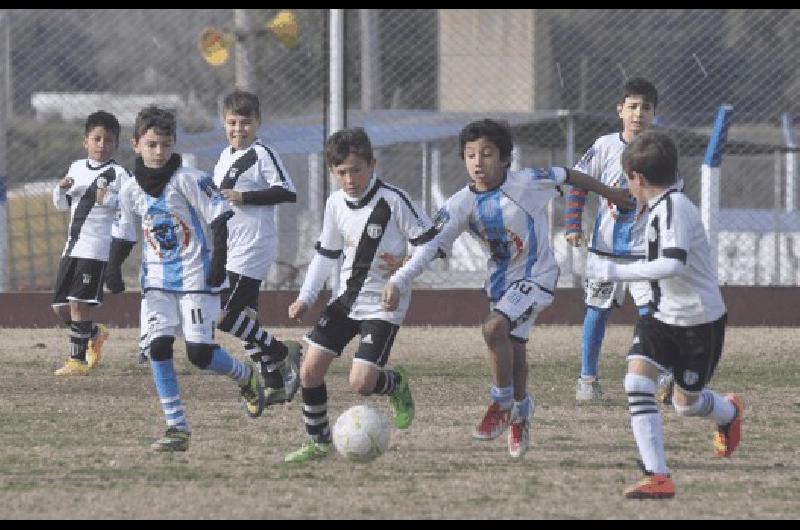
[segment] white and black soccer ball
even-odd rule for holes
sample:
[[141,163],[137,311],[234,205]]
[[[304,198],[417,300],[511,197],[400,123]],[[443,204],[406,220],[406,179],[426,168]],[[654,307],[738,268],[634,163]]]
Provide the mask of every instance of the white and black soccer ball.
[[385,453],[389,446],[391,431],[390,423],[383,413],[368,405],[356,405],[343,412],[337,419],[333,428],[333,442],[336,449],[339,454],[349,460],[357,462],[368,462]]

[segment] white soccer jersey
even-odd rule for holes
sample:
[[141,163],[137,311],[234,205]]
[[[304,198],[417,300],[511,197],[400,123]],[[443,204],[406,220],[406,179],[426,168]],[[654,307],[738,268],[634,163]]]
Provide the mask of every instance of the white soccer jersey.
[[[606,198],[598,195],[598,209],[588,248],[590,252],[602,255],[633,258],[643,258],[645,253],[644,236],[645,218],[636,219],[636,209],[626,214],[620,213],[615,205]],[[591,175],[610,187],[628,188],[628,182],[620,162],[620,157],[627,144],[623,139],[621,133],[614,133],[599,137],[574,167],[578,171]]]
[[[337,190],[327,200],[321,235],[316,247],[319,254],[328,258],[338,258],[343,252],[344,258],[341,268],[338,289],[334,296],[335,300],[349,310],[349,317],[357,320],[378,319],[400,325],[406,313],[410,300],[410,291],[402,292],[397,310],[385,311],[381,305],[382,293],[387,281],[386,272],[376,267],[382,263],[378,256],[385,253],[401,256],[406,256],[408,244],[420,245],[433,239],[436,233],[431,220],[422,210],[414,205],[405,191],[376,179],[369,192],[357,202],[349,200],[343,190]],[[311,280],[307,277],[301,292],[301,298],[315,298],[320,286],[307,284]]]
[[210,261],[213,250],[213,242],[210,225],[215,220],[230,211],[230,206],[214,185],[210,176],[203,172],[187,167],[179,167],[172,176],[160,197],[152,197],[143,190],[135,179],[130,179],[122,188],[119,199],[120,209],[119,231],[122,238],[131,241],[136,241],[135,219],[140,217],[144,241],[140,279],[142,291],[155,290],[182,293],[190,292],[201,293],[217,292],[221,289],[208,286],[206,279],[210,271]]
[[650,292],[649,304],[655,318],[667,324],[687,327],[717,321],[726,311],[718,285],[708,242],[698,209],[684,194],[674,187],[648,202],[649,211],[646,228],[647,248],[647,259],[627,264],[617,264],[608,260],[604,263],[595,263],[597,270],[587,271],[589,275],[609,278],[615,280],[649,280]]
[[480,240],[488,254],[487,267],[489,275],[485,283],[485,289],[491,301],[499,300],[510,284],[516,280],[529,279],[552,293],[556,285],[560,271],[549,243],[549,228],[545,209],[548,202],[561,193],[558,185],[565,183],[566,171],[562,168],[528,169],[507,172],[503,184],[492,190],[484,192],[475,191],[470,184],[448,199],[436,215],[435,224],[440,233],[436,240],[439,246],[448,254],[457,237],[468,229]]
[[712,263],[709,244],[699,211],[686,195],[673,188],[660,197],[649,201],[649,217],[647,221],[647,260],[651,261],[661,257],[678,259],[686,265],[679,275],[651,282],[651,303],[655,309],[654,317],[668,324],[686,326],[713,322],[727,312],[717,282],[717,275]]
[[[228,223],[228,252],[226,268],[231,271],[251,278],[262,279],[270,263],[274,261],[276,256],[278,239],[275,226],[275,205],[235,205],[231,206],[235,215]],[[243,192],[264,190],[278,185],[291,192],[296,192],[295,187],[281,160],[272,148],[258,140],[247,149],[238,150],[228,147],[223,150],[214,169],[214,183],[221,189],[232,189]]]
[[[108,261],[112,235],[111,227],[116,217],[118,192],[122,185],[130,176],[126,169],[116,163],[113,159],[101,164],[94,163],[86,158],[72,162],[66,176],[72,178],[75,183],[67,190],[56,185],[53,191],[53,202],[58,210],[70,210],[70,222],[67,241],[61,256]],[[108,189],[102,205],[96,204],[98,181]]]

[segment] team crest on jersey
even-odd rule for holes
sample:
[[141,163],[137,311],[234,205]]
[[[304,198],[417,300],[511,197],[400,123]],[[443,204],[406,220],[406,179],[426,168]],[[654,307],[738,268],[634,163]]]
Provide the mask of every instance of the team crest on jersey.
[[369,237],[373,239],[377,239],[381,237],[383,230],[379,224],[371,223],[366,226],[366,233]]
[[491,258],[495,263],[500,263],[517,258],[521,254],[523,246],[523,241],[520,236],[510,229],[506,228],[501,232],[494,230],[481,230],[480,237],[486,241],[489,247]]
[[437,212],[433,220],[434,227],[437,231],[441,231],[444,226],[449,220],[450,216],[446,209],[442,206]]
[[167,212],[157,212],[153,214],[148,213],[143,220],[143,232],[144,238],[152,249],[163,259],[175,258],[182,255],[188,250],[191,234],[189,227],[179,218]]
[[228,173],[227,179],[236,180],[237,176],[238,169],[235,167],[231,167]]

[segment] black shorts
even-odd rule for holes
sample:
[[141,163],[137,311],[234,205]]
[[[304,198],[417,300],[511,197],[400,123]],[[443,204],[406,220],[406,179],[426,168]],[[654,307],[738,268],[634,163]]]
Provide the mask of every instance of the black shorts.
[[635,327],[634,342],[628,355],[628,359],[645,358],[663,368],[672,368],[675,383],[683,389],[690,392],[698,392],[704,388],[710,380],[721,356],[724,340],[727,315],[723,314],[718,320],[700,325],[684,327],[666,324],[649,315],[640,318]]
[[399,326],[383,320],[355,320],[350,318],[346,309],[339,304],[335,302],[326,308],[320,316],[315,326],[307,337],[310,342],[332,352],[339,357],[347,344],[358,334],[360,338],[360,342],[354,358],[363,360],[381,367],[386,365]]
[[74,300],[87,303],[91,305],[100,305],[103,301],[103,279],[107,261],[81,258],[62,257],[59,266],[52,305],[57,306],[68,304],[70,300]]
[[233,311],[238,314],[244,309],[248,307],[258,311],[258,300],[261,283],[261,280],[245,276],[229,271],[227,273],[229,283],[229,287],[222,292],[223,305],[223,309],[227,312]]

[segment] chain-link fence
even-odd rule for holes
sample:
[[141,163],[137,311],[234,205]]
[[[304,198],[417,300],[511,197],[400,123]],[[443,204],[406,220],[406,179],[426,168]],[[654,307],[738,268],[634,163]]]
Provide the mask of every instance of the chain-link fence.
[[[701,204],[700,167],[717,108],[724,102],[734,107],[728,146],[721,168],[718,251],[720,283],[738,285],[800,285],[800,221],[793,119],[800,109],[800,71],[794,67],[800,54],[800,12],[791,10],[345,10],[344,83],[347,126],[365,126],[375,144],[380,176],[408,191],[430,213],[468,180],[457,147],[457,132],[472,119],[491,117],[508,119],[516,135],[515,166],[572,165],[596,137],[620,129],[615,108],[624,80],[637,75],[650,79],[660,91],[656,122],[676,138],[682,153],[680,168],[690,198]],[[4,10],[0,18],[1,94],[0,130],[5,129],[6,144],[0,147],[0,174],[7,178],[7,290],[50,289],[66,234],[67,215],[52,208],[49,191],[73,159],[82,158],[83,119],[99,107],[114,112],[124,125],[117,161],[132,168],[131,127],[136,112],[149,101],[176,109],[179,123],[178,150],[196,167],[210,172],[225,143],[220,114],[220,99],[236,85],[254,90],[261,98],[263,118],[262,138],[280,153],[299,191],[297,204],[279,206],[280,256],[265,282],[265,288],[298,288],[320,229],[322,203],[330,187],[321,155],[327,124],[329,53],[328,11],[324,10]],[[471,237],[462,235],[450,259],[422,275],[420,287],[480,287],[486,260]],[[561,286],[577,286],[584,254],[568,250],[563,238],[562,199],[551,205],[551,240],[562,268]],[[138,259],[130,258],[126,274],[135,277]]]

